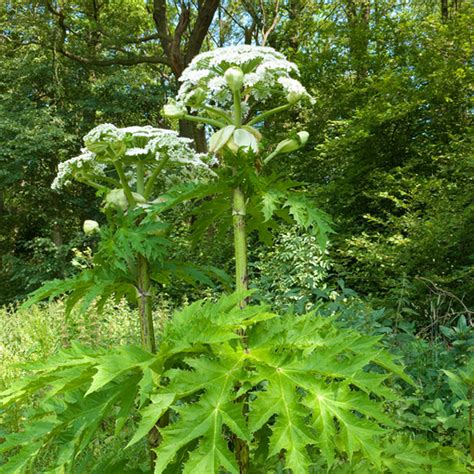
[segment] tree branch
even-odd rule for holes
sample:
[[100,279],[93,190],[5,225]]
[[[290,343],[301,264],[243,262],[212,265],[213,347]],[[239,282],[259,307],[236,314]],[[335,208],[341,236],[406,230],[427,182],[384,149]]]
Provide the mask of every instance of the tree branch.
[[128,57],[124,56],[107,59],[80,56],[65,50],[62,46],[56,50],[66,57],[74,60],[85,65],[90,65],[102,67],[105,67],[113,65],[122,65],[131,66],[145,63],[158,64],[163,64],[171,67],[171,63],[166,57],[160,56],[138,56]]
[[95,57],[83,57],[65,49],[65,46],[68,29],[65,20],[64,12],[61,9],[57,10],[54,9],[50,2],[46,2],[48,10],[58,19],[58,23],[61,33],[56,49],[58,52],[68,58],[83,64],[104,67],[115,65],[123,65],[130,66],[144,63],[161,64],[171,66],[171,62],[167,57],[159,55],[147,56],[118,56],[110,59],[106,59]]
[[184,60],[184,66],[187,66],[195,56],[199,53],[212,21],[219,4],[219,0],[203,0],[199,9],[197,18],[190,36],[188,43],[188,48]]
[[171,58],[171,37],[168,29],[167,8],[166,4],[166,0],[153,0],[153,18],[159,39],[164,52],[167,58]]

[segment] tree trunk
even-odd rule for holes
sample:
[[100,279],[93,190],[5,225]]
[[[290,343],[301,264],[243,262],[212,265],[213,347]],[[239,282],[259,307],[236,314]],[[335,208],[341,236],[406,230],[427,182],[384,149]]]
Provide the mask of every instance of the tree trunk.
[[441,0],[441,16],[443,20],[444,21],[446,21],[448,19],[449,13],[448,0]]
[[179,125],[180,135],[194,140],[195,148],[199,153],[207,153],[207,144],[205,135],[205,131],[204,127],[194,123],[184,120],[180,120]]

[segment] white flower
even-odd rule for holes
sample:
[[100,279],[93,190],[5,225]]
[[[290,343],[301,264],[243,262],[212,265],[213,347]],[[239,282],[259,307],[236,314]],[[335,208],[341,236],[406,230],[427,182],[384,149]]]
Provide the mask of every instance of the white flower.
[[[58,173],[51,186],[55,191],[69,184],[74,180],[87,182],[88,180],[98,176],[105,176],[105,171],[110,170],[113,174],[115,168],[113,164],[113,160],[119,160],[123,157],[145,159],[147,170],[151,172],[158,162],[166,158],[168,166],[183,165],[190,165],[194,167],[208,167],[203,160],[201,155],[196,153],[191,146],[192,140],[188,138],[179,137],[176,131],[148,126],[135,126],[123,128],[118,128],[111,124],[104,124],[96,127],[85,136],[86,148],[82,149],[80,155],[60,163],[58,167]],[[130,185],[134,185],[134,178],[135,174],[126,169],[125,173]],[[109,156],[110,150],[109,145],[113,147],[120,144],[120,152],[117,156],[117,147],[113,156]],[[89,150],[90,145],[96,152]]]
[[148,153],[154,153],[156,161],[167,159],[169,165],[190,165],[202,167],[208,167],[201,158],[205,155],[197,154],[191,146],[192,140],[188,138],[178,136],[177,132],[167,130],[165,134],[156,137],[149,141],[146,147]]
[[89,173],[103,175],[106,167],[103,163],[99,163],[95,161],[96,155],[85,148],[81,149],[82,154],[60,163],[58,166],[58,172],[51,186],[52,189],[58,190],[61,188],[70,184],[74,174]]
[[141,148],[136,147],[128,149],[127,149],[125,153],[126,156],[135,156],[146,155],[148,152],[149,151],[145,148]]
[[118,129],[120,134],[124,136],[128,134],[134,137],[152,138],[163,134],[164,133],[173,132],[170,130],[161,129],[150,126],[133,126],[129,127]]
[[227,87],[227,83],[224,77],[218,76],[214,77],[213,77],[209,80],[207,85],[209,90],[212,92],[217,93],[223,90]]
[[299,81],[296,80],[288,77],[280,77],[279,76],[278,81],[282,86],[285,90],[287,92],[304,93],[307,91],[306,90]]
[[106,123],[98,126],[93,129],[87,134],[84,137],[84,141],[87,145],[88,143],[105,142],[112,142],[117,141],[122,139],[122,135],[118,128],[112,124]]
[[272,48],[241,45],[216,49],[196,56],[185,70],[179,80],[182,84],[178,93],[177,101],[190,106],[193,92],[198,88],[204,90],[206,94],[204,105],[211,106],[229,107],[232,103],[232,96],[229,85],[225,78],[226,71],[238,69],[244,73],[243,80],[244,94],[254,101],[266,101],[271,95],[290,96],[293,102],[297,94],[299,98],[310,96],[301,84],[293,77],[298,75],[298,67]]

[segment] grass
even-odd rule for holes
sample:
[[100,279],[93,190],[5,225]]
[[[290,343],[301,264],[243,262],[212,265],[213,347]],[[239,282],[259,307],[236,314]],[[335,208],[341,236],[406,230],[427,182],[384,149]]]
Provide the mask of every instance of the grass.
[[[68,318],[65,315],[63,302],[55,302],[35,305],[26,310],[19,307],[0,307],[0,389],[5,387],[14,379],[22,375],[22,370],[19,364],[44,359],[62,348],[70,346],[72,341],[77,341],[85,345],[108,347],[109,346],[127,344],[139,344],[139,336],[140,332],[137,312],[131,309],[124,300],[117,304],[108,304],[101,315],[93,309],[84,314],[73,312]],[[169,307],[166,302],[160,303],[160,309],[154,312],[155,323],[158,329],[169,313]]]

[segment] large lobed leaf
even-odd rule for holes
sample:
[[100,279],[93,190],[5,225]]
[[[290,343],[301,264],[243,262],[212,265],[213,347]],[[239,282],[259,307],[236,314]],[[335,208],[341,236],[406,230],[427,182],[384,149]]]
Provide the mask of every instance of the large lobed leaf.
[[390,438],[397,425],[387,414],[386,403],[396,397],[388,382],[395,375],[411,383],[396,360],[379,346],[379,338],[364,336],[355,331],[340,328],[334,318],[324,318],[315,314],[279,316],[268,311],[268,307],[248,305],[241,310],[238,303],[252,293],[237,293],[215,301],[199,301],[180,311],[166,324],[158,353],[153,355],[134,346],[95,351],[76,345],[43,363],[29,364],[31,373],[1,394],[0,408],[25,405],[36,399],[36,407],[27,412],[22,431],[8,435],[0,450],[12,454],[1,470],[6,473],[24,472],[41,453],[56,445],[61,446],[52,463],[55,469],[74,470],[76,460],[97,437],[103,420],[115,418],[117,435],[139,409],[138,424],[129,436],[128,447],[137,444],[152,430],[159,430],[161,440],[156,449],[155,473],[174,472],[239,473],[239,465],[235,454],[237,443],[245,443],[249,448],[251,472],[276,472],[285,468],[294,473],[306,473],[317,467],[336,472],[392,472],[395,467],[411,472],[438,472],[449,465],[450,472],[465,472],[457,459],[458,453],[447,448],[429,456],[423,454],[423,444],[408,442],[406,452],[400,437]]
[[[339,329],[333,320],[321,318],[314,314],[281,317],[268,311],[266,307],[248,306],[241,311],[237,305],[244,295],[236,294],[213,303],[197,303],[178,313],[165,330],[161,351],[158,355],[168,369],[163,374],[163,385],[157,393],[173,394],[175,401],[171,407],[174,414],[171,424],[160,429],[162,440],[157,450],[156,474],[171,469],[184,472],[239,472],[234,453],[230,449],[237,438],[248,443],[253,453],[263,447],[271,464],[281,462],[294,473],[306,473],[314,461],[310,455],[309,447],[317,448],[330,467],[338,456],[346,457],[350,461],[355,453],[359,453],[377,469],[382,465],[381,435],[395,423],[385,414],[383,397],[396,398],[384,382],[391,374],[382,367],[392,366],[408,381],[400,366],[381,350],[378,339]],[[237,331],[246,329],[245,338]]]

